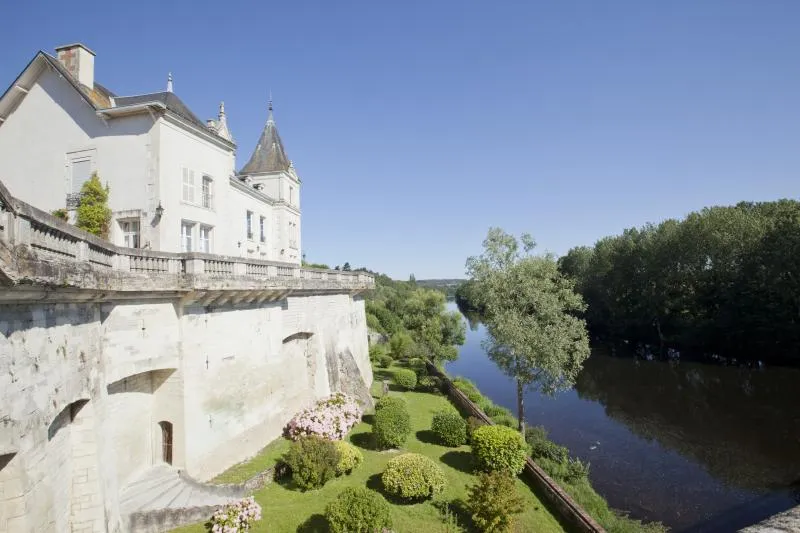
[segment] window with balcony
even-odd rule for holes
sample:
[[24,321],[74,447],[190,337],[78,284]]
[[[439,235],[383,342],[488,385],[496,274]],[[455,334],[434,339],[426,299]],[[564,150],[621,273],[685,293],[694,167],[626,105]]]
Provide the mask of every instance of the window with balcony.
[[199,237],[200,251],[206,253],[211,253],[211,240],[212,228],[211,226],[201,225],[199,231],[200,235]]
[[246,213],[246,222],[247,240],[253,240],[253,212],[248,210]]
[[181,221],[181,248],[183,252],[189,252],[193,251],[193,233],[195,224],[193,222]]
[[193,203],[195,202],[195,190],[194,171],[184,167],[182,170],[182,199],[184,202]]
[[203,176],[202,181],[202,188],[201,195],[202,207],[210,209],[213,209],[213,179],[208,176]]
[[120,220],[119,225],[123,235],[123,246],[131,248],[140,248],[140,225],[139,220],[131,219],[127,220]]
[[264,243],[266,242],[265,221],[265,217],[261,216],[259,220],[260,236],[260,242]]

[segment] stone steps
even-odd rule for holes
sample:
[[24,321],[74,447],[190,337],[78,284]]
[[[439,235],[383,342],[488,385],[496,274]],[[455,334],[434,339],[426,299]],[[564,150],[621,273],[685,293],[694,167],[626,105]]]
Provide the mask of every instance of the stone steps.
[[218,488],[213,486],[206,487],[196,482],[190,482],[180,476],[177,470],[165,465],[158,465],[145,472],[137,479],[125,487],[121,493],[120,503],[122,515],[130,515],[134,513],[167,509],[183,509],[187,508],[222,505],[237,498],[228,495],[220,494]]

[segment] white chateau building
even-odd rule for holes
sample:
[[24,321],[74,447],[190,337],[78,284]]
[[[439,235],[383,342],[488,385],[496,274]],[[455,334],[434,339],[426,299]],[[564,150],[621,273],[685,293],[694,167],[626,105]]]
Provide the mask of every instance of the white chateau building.
[[[369,406],[372,380],[363,292],[375,287],[372,274],[304,268],[300,258],[300,180],[285,152],[270,109],[265,128],[248,163],[236,174],[234,143],[222,104],[217,119],[203,122],[171,90],[136,96],[119,96],[94,82],[94,53],[79,43],[57,49],[57,58],[39,51],[0,98],[0,533],[162,533],[182,524],[206,521],[218,506],[246,495],[270,480],[270,472],[262,472],[242,484],[216,485],[205,482],[256,453],[277,437],[294,414],[333,392],[345,392]],[[109,187],[113,220],[109,243],[49,214],[67,207],[73,220],[82,185],[95,171]]]
[[201,121],[174,92],[171,74],[165,91],[123,97],[95,82],[95,53],[80,43],[56,48],[57,58],[40,50],[0,98],[0,178],[17,198],[46,211],[70,208],[72,221],[83,183],[95,172],[110,189],[109,203],[113,216],[109,238],[116,245],[170,252],[191,251],[296,263],[300,263],[300,179],[287,156],[272,114],[272,102],[264,129],[249,162],[237,173],[235,169],[236,146],[221,102],[216,120]]

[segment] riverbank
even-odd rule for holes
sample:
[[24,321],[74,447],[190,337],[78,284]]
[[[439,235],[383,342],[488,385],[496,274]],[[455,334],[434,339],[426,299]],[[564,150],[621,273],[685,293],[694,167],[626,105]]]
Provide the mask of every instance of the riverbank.
[[[651,361],[626,357],[613,357],[598,347],[585,364],[574,388],[551,397],[531,390],[525,394],[527,422],[545,427],[550,440],[569,449],[571,455],[591,464],[589,478],[594,489],[609,502],[610,507],[627,511],[635,519],[664,522],[673,532],[735,531],[797,505],[796,492],[791,491],[800,470],[800,422],[787,415],[787,407],[796,403],[796,384],[800,378],[800,370],[784,368],[749,369],[684,361]],[[516,403],[514,384],[487,356],[481,345],[485,332],[480,323],[474,323],[459,351],[459,359],[445,364],[448,374],[470,378],[494,403],[514,410]]]

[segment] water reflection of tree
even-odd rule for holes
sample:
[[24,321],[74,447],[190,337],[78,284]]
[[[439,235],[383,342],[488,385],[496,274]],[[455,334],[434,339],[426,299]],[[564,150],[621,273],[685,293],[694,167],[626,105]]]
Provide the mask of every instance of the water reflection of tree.
[[800,381],[800,372],[796,369],[769,369],[758,371],[693,363],[671,363],[594,355],[586,361],[575,387],[581,397],[601,402],[609,416],[625,424],[636,434],[659,443],[699,462],[715,477],[735,486],[751,489],[786,487],[800,482],[800,414],[798,407],[797,385]]

